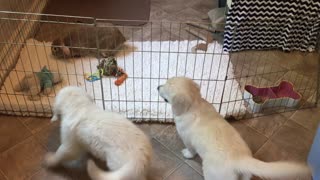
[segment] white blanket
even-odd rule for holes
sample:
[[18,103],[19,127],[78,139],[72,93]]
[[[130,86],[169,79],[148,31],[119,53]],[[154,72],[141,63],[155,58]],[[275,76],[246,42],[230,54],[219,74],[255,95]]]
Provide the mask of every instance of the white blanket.
[[[242,100],[242,94],[238,83],[234,80],[226,80],[226,76],[230,79],[234,76],[232,65],[229,61],[229,55],[222,52],[222,46],[216,43],[210,44],[206,53],[202,52],[192,53],[191,48],[198,43],[197,41],[171,41],[153,42],[149,41],[141,42],[127,42],[127,44],[135,48],[134,52],[120,53],[118,58],[117,56],[118,65],[126,71],[129,77],[124,84],[118,87],[114,85],[115,78],[109,77],[103,77],[101,81],[89,82],[85,80],[84,73],[96,72],[97,59],[89,57],[66,60],[57,60],[51,55],[50,42],[45,43],[30,39],[26,41],[26,45],[21,51],[20,57],[15,68],[10,73],[1,89],[0,110],[3,113],[21,115],[50,116],[55,93],[62,87],[68,85],[82,86],[93,96],[99,106],[103,107],[103,103],[106,109],[119,112],[136,121],[155,121],[170,122],[172,117],[170,106],[163,101],[159,96],[156,88],[160,84],[164,83],[166,79],[175,76],[185,76],[190,77],[200,84],[203,97],[213,104],[218,110],[220,109],[222,115],[240,115],[246,110]],[[52,71],[56,71],[62,74],[64,81],[54,87],[55,91],[48,96],[41,95],[41,100],[37,101],[30,101],[24,93],[14,92],[12,87],[24,78],[25,72],[36,72],[40,70],[45,65]]]

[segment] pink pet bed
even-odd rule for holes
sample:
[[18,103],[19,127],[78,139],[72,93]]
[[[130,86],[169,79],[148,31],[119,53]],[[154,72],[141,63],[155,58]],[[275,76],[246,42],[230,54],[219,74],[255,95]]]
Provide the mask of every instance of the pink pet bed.
[[300,101],[302,97],[301,94],[294,90],[293,85],[293,84],[287,81],[282,81],[278,86],[270,87],[259,88],[252,85],[246,85],[244,89],[245,89],[244,94],[244,99],[249,103],[250,109],[254,112],[260,112],[263,108],[278,107],[290,107],[288,108],[296,107]]

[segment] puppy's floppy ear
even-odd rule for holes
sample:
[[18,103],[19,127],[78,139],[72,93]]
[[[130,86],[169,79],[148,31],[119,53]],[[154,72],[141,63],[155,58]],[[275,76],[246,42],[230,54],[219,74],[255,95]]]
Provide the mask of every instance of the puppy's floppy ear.
[[176,116],[178,116],[188,111],[191,106],[192,102],[191,98],[183,95],[179,95],[175,96],[172,100],[172,106],[173,114]]

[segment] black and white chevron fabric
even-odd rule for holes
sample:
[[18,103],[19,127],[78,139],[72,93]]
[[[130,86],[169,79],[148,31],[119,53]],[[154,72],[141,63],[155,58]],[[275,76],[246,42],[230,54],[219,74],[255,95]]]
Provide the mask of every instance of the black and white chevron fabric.
[[318,36],[320,29],[320,0],[233,0],[231,7],[228,12],[225,29],[224,38],[224,51],[238,51],[252,49],[271,49],[280,48],[287,51],[295,50],[306,51],[314,51],[317,43]]

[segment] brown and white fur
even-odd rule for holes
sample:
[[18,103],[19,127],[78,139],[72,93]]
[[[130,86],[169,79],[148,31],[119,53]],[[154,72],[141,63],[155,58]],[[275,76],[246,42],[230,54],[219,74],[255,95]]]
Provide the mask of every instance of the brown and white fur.
[[190,79],[182,77],[175,77],[168,80],[165,84],[158,87],[160,95],[166,101],[172,105],[173,114],[177,130],[186,148],[181,151],[185,158],[193,158],[197,153],[201,157],[203,164],[203,171],[205,180],[236,180],[241,177],[244,180],[250,180],[252,175],[267,178],[271,178],[284,179],[288,178],[293,179],[296,177],[310,177],[311,171],[309,167],[303,164],[291,162],[263,162],[252,157],[252,153],[245,142],[234,128],[216,111],[214,107],[201,97],[199,86]]
[[52,55],[58,58],[85,57],[89,55],[99,57],[97,51],[98,45],[100,50],[100,56],[104,57],[113,56],[120,50],[124,47],[124,43],[126,42],[126,39],[120,31],[119,29],[111,25],[107,27],[101,27],[97,28],[93,27],[85,27],[74,29],[67,34],[63,37],[58,37],[54,39],[52,43],[51,48]]
[[111,172],[105,172],[98,168],[93,161],[89,160],[87,169],[90,177],[94,180],[145,180],[150,163],[152,154],[152,146],[147,136],[137,127],[131,122],[121,115],[112,112],[104,111],[96,106],[93,99],[81,88],[69,86],[60,90],[55,100],[52,122],[61,118],[61,141],[62,143],[56,152],[47,154],[45,160],[45,165],[49,167],[53,167],[65,162],[78,159],[84,153],[89,152],[97,158],[106,161],[107,165]]

